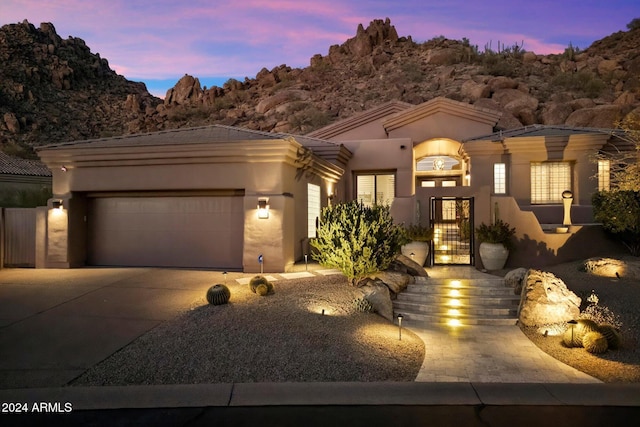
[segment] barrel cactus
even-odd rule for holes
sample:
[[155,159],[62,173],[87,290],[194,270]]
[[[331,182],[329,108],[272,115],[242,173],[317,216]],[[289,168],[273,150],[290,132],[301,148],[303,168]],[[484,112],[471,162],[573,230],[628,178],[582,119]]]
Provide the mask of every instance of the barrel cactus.
[[606,352],[608,348],[607,338],[602,333],[595,331],[591,331],[593,332],[588,332],[583,336],[582,341],[584,347],[587,352],[594,354],[600,354]]
[[226,285],[220,284],[216,284],[208,289],[206,296],[208,303],[214,305],[220,305],[225,304],[229,301],[230,297],[230,291]]
[[609,349],[619,349],[622,345],[622,337],[619,331],[613,325],[607,324],[602,324],[598,326],[598,330],[601,334],[605,336],[607,341]]
[[563,336],[563,343],[568,347],[583,347],[582,341],[585,334],[589,332],[598,331],[598,325],[593,321],[589,319],[578,319],[576,325],[569,325]]
[[268,286],[269,283],[267,279],[263,276],[257,275],[259,276],[255,276],[250,280],[249,285],[250,288],[253,293],[256,293],[256,289],[258,285],[263,284],[267,286]]
[[356,311],[363,312],[372,312],[375,310],[374,309],[370,302],[364,298],[356,298],[353,302],[354,307]]
[[269,289],[267,285],[260,283],[262,284],[258,284],[255,289],[256,294],[260,295],[261,296],[265,296],[269,293]]
[[565,346],[570,348],[577,347],[582,347],[582,337],[578,335],[575,327],[570,327],[563,333],[563,342]]

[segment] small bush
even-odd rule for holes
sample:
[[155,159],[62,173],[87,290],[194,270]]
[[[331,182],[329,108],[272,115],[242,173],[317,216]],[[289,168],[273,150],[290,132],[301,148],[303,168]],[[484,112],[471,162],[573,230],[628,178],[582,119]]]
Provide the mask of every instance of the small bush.
[[622,321],[620,320],[620,316],[617,315],[606,306],[594,305],[589,305],[580,315],[581,318],[591,320],[598,324],[608,324],[612,325],[617,328],[622,328]]
[[592,200],[594,212],[594,219],[598,222],[602,223],[604,229],[625,245],[634,256],[640,256],[640,191],[623,190],[625,191],[606,191],[594,193]]

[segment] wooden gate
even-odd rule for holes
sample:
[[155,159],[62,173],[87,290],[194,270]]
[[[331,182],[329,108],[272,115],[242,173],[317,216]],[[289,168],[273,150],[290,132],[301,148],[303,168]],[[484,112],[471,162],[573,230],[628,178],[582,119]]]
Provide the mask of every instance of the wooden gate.
[[2,208],[2,225],[3,265],[9,267],[35,267],[36,239],[36,208]]

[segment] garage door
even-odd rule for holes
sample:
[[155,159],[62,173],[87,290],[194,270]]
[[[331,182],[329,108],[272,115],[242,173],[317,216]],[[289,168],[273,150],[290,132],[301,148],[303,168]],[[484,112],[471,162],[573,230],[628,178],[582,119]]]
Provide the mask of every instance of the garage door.
[[242,269],[244,215],[243,208],[243,197],[225,196],[207,197],[117,197],[95,198],[91,200],[88,216],[88,264],[102,266],[143,266]]

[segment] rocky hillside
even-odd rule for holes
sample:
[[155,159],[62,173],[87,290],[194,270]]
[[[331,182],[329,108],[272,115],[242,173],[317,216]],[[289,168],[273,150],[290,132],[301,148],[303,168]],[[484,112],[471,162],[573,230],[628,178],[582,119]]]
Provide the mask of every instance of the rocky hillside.
[[56,142],[90,138],[107,135],[121,135],[127,131],[126,122],[138,117],[140,109],[148,107],[152,110],[163,101],[150,95],[143,83],[130,82],[110,69],[108,61],[97,54],[93,54],[82,39],[71,37],[65,40],[59,37],[51,23],[42,23],[38,29],[28,22],[6,25],[0,28],[0,141],[4,152],[29,155],[29,147]]
[[218,123],[268,131],[305,133],[391,100],[400,100],[415,104],[440,96],[503,111],[498,128],[507,129],[536,123],[596,127],[612,127],[615,121],[631,113],[640,113],[640,29],[612,34],[583,51],[569,46],[561,55],[537,55],[521,45],[473,47],[467,40],[457,41],[440,37],[421,43],[414,42],[411,37],[400,37],[388,19],[372,21],[366,29],[360,25],[355,36],[341,45],[330,46],[327,56],[318,54],[310,58],[310,66],[302,69],[281,65],[271,70],[263,69],[254,77],[239,81],[231,79],[221,87],[202,88],[197,78],[186,74],[167,94],[164,101],[150,96],[143,84],[129,82],[109,69],[106,60],[91,52],[80,38],[60,39],[51,24],[42,24],[38,30],[29,23],[5,26],[0,31],[0,79],[9,83],[0,88],[0,139],[5,147],[46,144],[59,141]]

